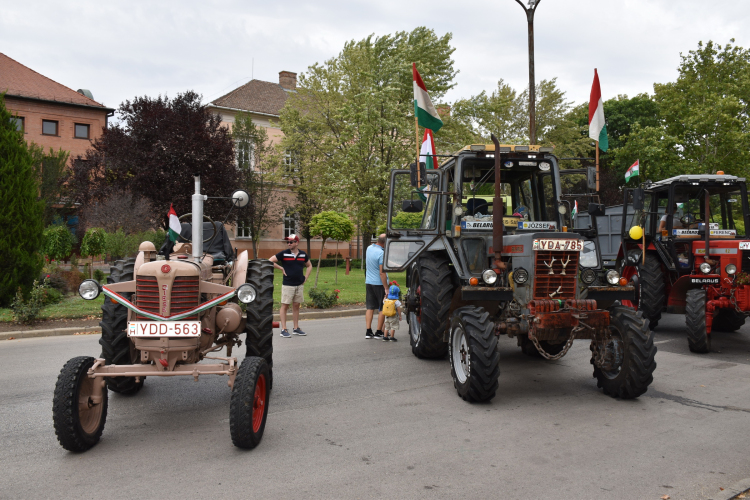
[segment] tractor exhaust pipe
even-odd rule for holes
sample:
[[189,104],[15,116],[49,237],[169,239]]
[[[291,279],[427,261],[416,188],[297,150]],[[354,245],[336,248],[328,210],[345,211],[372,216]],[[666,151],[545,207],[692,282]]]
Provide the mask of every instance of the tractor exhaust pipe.
[[200,175],[194,175],[195,187],[195,192],[192,196],[192,254],[195,262],[200,263],[203,252],[203,203],[206,198],[205,196],[200,194]]
[[503,223],[504,209],[504,204],[500,195],[501,189],[501,164],[499,148],[500,148],[499,141],[495,135],[491,133],[491,139],[495,147],[494,158],[495,180],[495,192],[493,200],[493,240],[494,260],[493,267],[497,269],[505,269],[505,263],[501,261],[501,257],[503,246],[503,235],[504,227]]

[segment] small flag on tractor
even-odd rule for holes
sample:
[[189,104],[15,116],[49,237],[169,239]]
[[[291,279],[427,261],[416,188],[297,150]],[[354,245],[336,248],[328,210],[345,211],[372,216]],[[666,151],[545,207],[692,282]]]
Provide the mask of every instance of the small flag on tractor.
[[438,162],[435,156],[435,150],[434,137],[432,131],[429,129],[425,129],[423,140],[420,151],[420,162],[424,162],[427,169],[438,169]]
[[436,132],[444,125],[428,94],[425,86],[419,73],[416,68],[416,63],[413,63],[413,83],[414,97],[415,117],[417,117],[419,126],[421,126]]
[[601,96],[601,92],[597,70],[595,69],[594,79],[590,95],[589,108],[589,137],[598,142],[599,149],[606,152],[608,148],[608,141],[605,118],[603,108],[603,102]]
[[629,182],[630,178],[637,176],[639,176],[639,160],[636,160],[634,164],[629,167],[625,174],[625,177],[626,183]]
[[168,235],[171,242],[174,243],[176,242],[181,231],[181,225],[178,217],[172,205],[170,203],[170,209],[168,213]]
[[574,201],[574,206],[572,212],[572,217],[576,217],[578,213],[578,207],[577,200]]

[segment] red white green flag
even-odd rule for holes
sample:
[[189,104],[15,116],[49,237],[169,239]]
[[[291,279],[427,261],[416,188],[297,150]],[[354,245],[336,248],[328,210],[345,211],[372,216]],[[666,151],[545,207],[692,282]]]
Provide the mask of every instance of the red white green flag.
[[603,108],[603,102],[601,96],[601,92],[597,70],[595,69],[594,79],[591,91],[589,105],[589,137],[599,143],[599,149],[606,152],[608,148],[608,142],[605,119]]
[[420,162],[424,162],[426,166],[426,169],[438,169],[438,162],[435,156],[435,147],[433,134],[431,130],[426,128],[425,131],[420,151]]
[[178,217],[172,205],[170,203],[170,209],[168,213],[168,217],[169,221],[168,226],[168,233],[170,241],[176,242],[181,231],[181,225]]
[[627,183],[632,177],[639,176],[639,160],[637,160],[634,164],[629,167],[625,174],[625,178],[626,182]]
[[437,111],[433,105],[420,75],[416,68],[416,64],[413,62],[413,80],[414,98],[415,116],[417,117],[419,126],[421,126],[436,132],[444,125]]

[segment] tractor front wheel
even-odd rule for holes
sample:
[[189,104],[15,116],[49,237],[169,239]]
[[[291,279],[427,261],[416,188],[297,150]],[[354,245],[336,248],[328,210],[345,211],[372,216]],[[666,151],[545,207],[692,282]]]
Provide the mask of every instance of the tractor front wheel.
[[643,311],[643,316],[648,320],[650,330],[655,329],[660,319],[664,305],[666,284],[665,283],[665,278],[659,258],[654,253],[647,253],[645,263],[641,263],[638,269],[640,296],[638,302],[638,309]]
[[692,289],[687,292],[686,301],[686,312],[685,312],[688,342],[690,351],[697,353],[709,353],[711,345],[711,336],[707,333],[706,322],[706,294],[705,290],[699,289]]
[[494,325],[485,309],[473,306],[458,308],[452,315],[450,335],[450,356],[451,372],[455,387],[459,395],[465,400],[471,402],[479,402],[490,401],[495,395],[498,387],[499,367],[499,354],[497,350],[498,339],[494,332]]
[[595,346],[593,340],[591,348],[594,353],[591,361],[594,366],[593,376],[597,379],[597,386],[603,389],[604,393],[616,398],[631,399],[643,395],[653,380],[653,373],[656,367],[655,357],[657,349],[654,343],[654,335],[641,311],[637,312],[630,308],[622,306],[614,306],[609,309],[610,315],[609,335],[605,345]]
[[447,344],[443,341],[449,321],[448,315],[453,294],[453,288],[448,257],[431,252],[427,252],[417,262],[410,280],[409,295],[409,321],[410,341],[413,354],[419,358],[443,358],[448,350]]
[[720,309],[713,321],[712,326],[712,331],[714,330],[726,332],[735,332],[745,324],[746,317],[735,310],[729,309]]
[[235,380],[230,403],[230,433],[234,446],[245,449],[253,449],[259,444],[262,438],[267,419],[270,390],[268,386],[269,369],[265,359],[258,357],[246,357],[241,363]]

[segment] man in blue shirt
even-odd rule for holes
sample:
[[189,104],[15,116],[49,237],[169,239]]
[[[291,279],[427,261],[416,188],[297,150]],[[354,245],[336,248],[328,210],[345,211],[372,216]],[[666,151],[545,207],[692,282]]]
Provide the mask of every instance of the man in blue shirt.
[[[367,327],[365,339],[378,338],[383,339],[383,327],[385,318],[382,313],[383,301],[388,289],[388,279],[387,274],[383,271],[384,253],[384,249],[386,238],[386,234],[381,234],[376,243],[371,245],[366,251],[366,325]],[[377,326],[377,330],[374,335],[371,328],[374,312],[377,308],[379,312]]]

